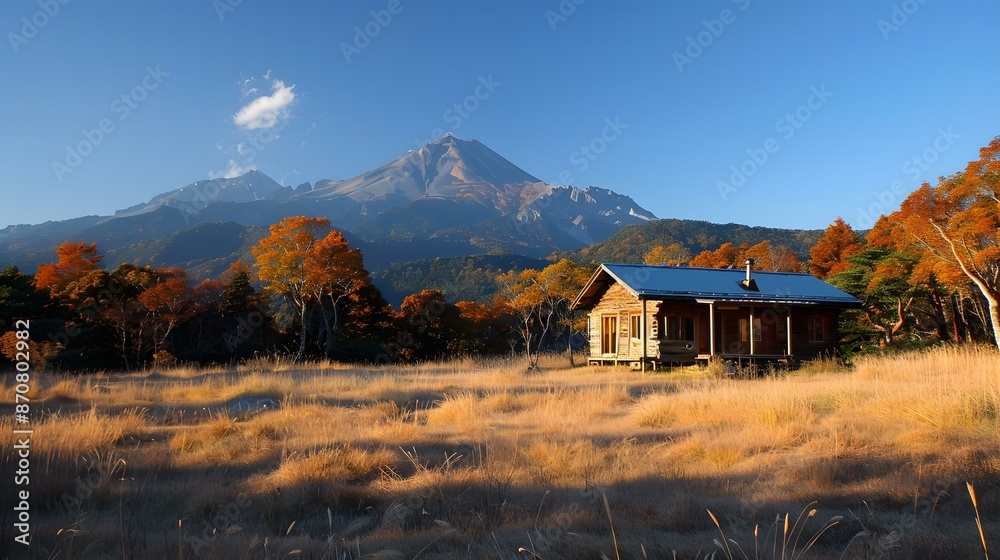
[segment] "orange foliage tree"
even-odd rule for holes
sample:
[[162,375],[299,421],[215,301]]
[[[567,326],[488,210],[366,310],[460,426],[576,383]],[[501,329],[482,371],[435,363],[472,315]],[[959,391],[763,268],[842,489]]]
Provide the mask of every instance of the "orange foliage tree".
[[300,321],[299,347],[296,359],[300,361],[305,358],[307,339],[307,310],[316,290],[306,273],[306,256],[329,229],[330,223],[327,218],[310,218],[302,216],[284,218],[269,228],[270,235],[264,238],[252,249],[260,280],[266,283],[266,287],[269,291],[287,297],[298,313]]
[[[565,323],[568,330],[567,334],[571,339],[573,332],[573,312],[570,305],[590,276],[590,269],[578,265],[567,259],[563,259],[540,270],[528,269],[518,273],[513,271],[500,276],[499,280],[510,307],[520,322],[519,332],[524,344],[529,369],[537,365],[538,353],[545,345],[550,335],[559,323]],[[571,364],[573,358],[570,350]]]
[[193,316],[197,309],[192,291],[188,286],[185,272],[178,268],[161,269],[153,270],[152,280],[137,297],[138,301],[146,309],[154,354],[163,349],[168,339],[178,325]]
[[466,334],[459,308],[446,300],[439,290],[424,290],[419,293],[408,295],[401,304],[397,319],[400,330],[408,333],[407,342],[400,350],[400,357],[413,360],[434,359],[458,352],[461,347],[460,342]]
[[980,150],[980,158],[969,163],[963,172],[941,179],[935,188],[925,183],[905,199],[900,209],[888,218],[901,227],[909,242],[921,250],[929,265],[944,282],[957,287],[964,282],[970,282],[987,302],[989,319],[995,343],[1000,347],[1000,207],[1000,136]]
[[793,251],[784,246],[772,247],[769,241],[765,240],[752,246],[744,243],[737,247],[728,242],[722,244],[717,250],[707,250],[694,257],[690,262],[690,266],[712,268],[731,268],[742,267],[746,259],[754,259],[754,269],[766,271],[800,272],[801,266],[798,255]]
[[340,326],[340,309],[343,300],[356,293],[368,282],[368,274],[363,265],[363,257],[360,249],[351,249],[340,231],[332,229],[328,234],[313,245],[305,254],[302,266],[307,288],[318,305],[323,319],[325,340],[325,349],[327,356],[331,356],[333,351],[335,336]]
[[682,243],[676,242],[666,246],[658,245],[652,248],[644,257],[645,264],[654,265],[683,266],[688,264],[692,258],[690,251]]
[[68,286],[77,281],[98,267],[103,258],[97,251],[96,242],[89,245],[83,242],[73,243],[68,241],[59,245],[57,249],[58,262],[39,265],[35,278],[36,288],[40,290],[48,290],[54,298],[60,298],[64,296]]
[[705,250],[694,257],[690,262],[690,266],[694,267],[717,268],[729,268],[737,266],[737,260],[741,249],[745,250],[747,246],[736,247],[731,242],[725,242],[718,248],[714,250]]
[[489,306],[471,301],[461,301],[455,304],[459,311],[464,331],[457,350],[460,353],[476,355],[509,353],[511,349],[510,342],[516,335],[512,330],[512,312],[508,305],[509,301],[498,293]]
[[815,276],[824,279],[829,276],[847,270],[850,266],[847,258],[860,250],[862,246],[852,228],[842,218],[838,217],[833,224],[827,227],[824,234],[810,251],[809,272]]

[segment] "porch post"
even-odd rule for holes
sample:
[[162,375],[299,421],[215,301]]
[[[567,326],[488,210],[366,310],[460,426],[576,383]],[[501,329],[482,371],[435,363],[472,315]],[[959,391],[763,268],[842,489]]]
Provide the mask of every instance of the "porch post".
[[791,308],[789,305],[786,317],[786,323],[787,345],[787,353],[790,359],[793,353],[792,344],[792,325],[791,312]]
[[748,334],[749,342],[749,352],[751,356],[754,355],[755,348],[754,337],[754,309],[752,305],[750,308],[750,314]]
[[709,339],[710,358],[714,358],[715,354],[715,311],[713,302],[709,302]]
[[641,324],[642,335],[641,339],[642,343],[642,354],[641,370],[644,374],[646,369],[647,349],[647,323],[646,319],[647,307],[645,299],[640,298],[640,303],[642,308],[642,312],[640,320]]

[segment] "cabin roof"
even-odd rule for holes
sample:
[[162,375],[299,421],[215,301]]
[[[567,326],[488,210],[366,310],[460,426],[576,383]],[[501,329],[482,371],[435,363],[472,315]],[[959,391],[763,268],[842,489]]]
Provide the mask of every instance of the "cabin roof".
[[809,274],[798,273],[751,271],[758,290],[750,290],[743,287],[744,269],[711,269],[707,268],[624,264],[601,264],[574,301],[574,308],[587,309],[592,308],[611,284],[617,282],[637,298],[653,300],[681,300],[705,302],[748,302],[825,305],[839,307],[861,307],[860,300]]

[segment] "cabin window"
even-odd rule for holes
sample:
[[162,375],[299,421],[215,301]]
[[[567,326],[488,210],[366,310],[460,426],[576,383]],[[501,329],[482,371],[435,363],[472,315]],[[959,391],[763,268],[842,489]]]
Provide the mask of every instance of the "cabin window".
[[826,328],[825,330],[826,323],[824,317],[813,317],[809,317],[809,322],[810,342],[826,342]]
[[753,340],[756,342],[762,342],[762,317],[755,317],[753,320]]
[[601,346],[601,350],[602,354],[617,354],[618,326],[618,319],[616,315],[607,315],[602,317]]
[[641,324],[641,314],[631,314],[629,318],[630,320],[630,337],[633,339],[641,340],[642,335]]
[[691,317],[666,317],[665,336],[667,340],[695,341],[695,320]]

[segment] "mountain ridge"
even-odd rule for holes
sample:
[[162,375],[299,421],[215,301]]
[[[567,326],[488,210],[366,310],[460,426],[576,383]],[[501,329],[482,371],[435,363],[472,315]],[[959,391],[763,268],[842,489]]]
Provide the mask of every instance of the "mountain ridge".
[[[408,269],[400,264],[438,258],[469,258],[479,255],[511,255],[535,260],[568,253],[578,259],[620,256],[623,251],[603,250],[601,243],[625,231],[653,232],[623,238],[631,260],[646,239],[697,235],[681,232],[706,228],[691,221],[674,233],[659,231],[674,221],[662,221],[629,196],[604,187],[546,184],[478,141],[446,135],[382,165],[348,179],[283,186],[257,169],[235,177],[199,180],[104,216],[89,216],[34,225],[12,225],[0,230],[0,264],[25,268],[54,260],[56,246],[63,241],[97,242],[110,268],[124,261],[135,265],[178,266],[190,269],[193,279],[215,276],[236,260],[251,258],[249,248],[266,233],[267,226],[294,214],[329,218],[333,227],[342,230],[351,244],[364,250],[366,266],[373,272]],[[386,288],[402,286],[383,275],[379,277]],[[778,238],[795,240],[795,234],[772,231]],[[426,274],[427,279],[441,278],[441,273]]]

